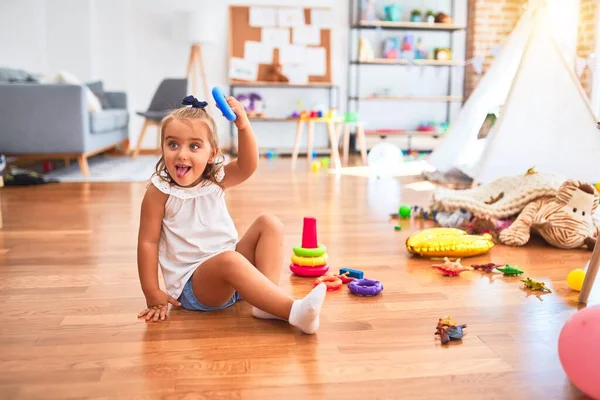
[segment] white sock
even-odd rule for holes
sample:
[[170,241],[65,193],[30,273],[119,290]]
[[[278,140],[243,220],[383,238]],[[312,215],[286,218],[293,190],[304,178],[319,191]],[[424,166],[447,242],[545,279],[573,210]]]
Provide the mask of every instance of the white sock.
[[289,318],[289,322],[290,324],[299,328],[306,334],[313,334],[319,329],[319,317],[321,308],[324,301],[327,290],[326,284],[321,283],[312,290],[307,296],[300,300],[295,300],[292,305]]
[[278,317],[268,313],[260,309],[253,306],[252,307],[252,315],[257,318],[262,319],[275,319],[280,320],[282,319]]

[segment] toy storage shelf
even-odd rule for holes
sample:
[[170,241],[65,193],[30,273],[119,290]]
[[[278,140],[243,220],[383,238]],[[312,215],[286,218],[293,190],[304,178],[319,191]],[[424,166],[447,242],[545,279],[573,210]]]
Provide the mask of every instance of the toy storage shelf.
[[372,130],[365,130],[365,135],[380,136],[384,137],[389,135],[400,136],[404,135],[405,136],[425,136],[438,137],[444,134],[440,132],[419,131],[415,130],[391,129],[374,129]]
[[351,97],[350,100],[371,101],[415,101],[432,102],[436,102],[463,101],[463,96],[386,96],[382,95],[380,96],[373,96]]
[[281,82],[258,81],[254,82],[229,81],[230,87],[274,87],[297,88],[335,88],[335,85],[328,83],[318,83],[318,82],[307,84],[293,84]]
[[[361,119],[370,123],[376,121],[377,111],[373,114],[371,110],[379,106],[376,102],[381,102],[382,107],[391,107],[384,102],[404,102],[403,107],[407,110],[423,110],[418,115],[426,121],[430,112],[436,114],[430,118],[438,123],[444,122],[449,124],[453,110],[464,101],[464,80],[452,75],[462,73],[467,64],[456,48],[457,40],[461,43],[464,34],[464,45],[466,53],[466,34],[468,17],[468,7],[464,7],[463,0],[447,0],[443,12],[452,18],[446,22],[412,22],[405,16],[398,21],[390,21],[376,18],[371,19],[362,14],[370,0],[349,0],[348,71],[347,78],[346,111],[358,113]],[[394,31],[405,31],[407,35],[420,36],[424,35],[435,40],[436,35],[446,35],[439,38],[445,42],[442,46],[431,45],[432,49],[439,48],[448,48],[455,59],[445,59],[415,58],[416,52],[411,58],[404,54],[394,58],[385,58],[375,50],[375,54],[360,53],[359,39],[366,39],[372,49],[382,49],[383,37],[394,37]],[[444,78],[439,79],[426,91],[433,94],[420,94],[415,88],[419,85],[412,85],[402,93],[398,87],[390,94],[372,95],[378,89],[369,87],[380,84],[387,85],[391,76],[396,74],[396,71],[378,73],[373,68],[399,68],[397,74],[403,77],[414,76],[411,67],[424,68],[424,74],[430,78],[432,72],[426,72],[430,68],[435,68]],[[416,130],[418,123],[414,121],[415,127],[409,114],[396,114],[397,118],[390,118],[382,125],[395,126],[406,126],[407,129],[396,129],[372,128],[364,133],[373,136],[408,136],[409,150],[412,137],[425,137],[436,138],[444,136],[444,132],[438,129],[434,132]],[[436,5],[440,0],[422,0],[418,8],[426,9]],[[352,132],[350,147],[356,153],[354,132]],[[432,103],[431,111],[416,104]],[[363,80],[368,81],[369,88],[360,85]],[[433,107],[433,103],[446,103],[440,107]],[[368,115],[359,112],[362,107]],[[415,52],[415,47],[408,51]]]
[[362,20],[357,24],[353,25],[352,28],[375,29],[379,28],[393,30],[418,30],[441,31],[457,31],[466,29],[465,25],[456,24],[438,23],[416,22],[411,22],[405,21],[401,22],[385,21],[366,21]]
[[[235,88],[242,88],[289,89],[325,89],[328,93],[328,104],[329,108],[336,107],[339,111],[340,105],[340,98],[337,85],[330,83],[313,82],[306,84],[292,84],[284,82],[254,81],[250,82],[230,80],[229,85],[229,96],[235,96]],[[267,117],[261,118],[257,117],[253,117],[248,119],[254,123],[264,122],[267,123],[288,123],[292,122],[297,123],[298,118],[284,117]],[[235,138],[234,125],[232,122],[230,125],[230,147],[229,152],[233,157],[237,156],[237,146]],[[329,148],[314,149],[320,153],[329,151]],[[285,153],[284,149],[276,149],[277,152]],[[335,102],[334,99],[334,92],[335,94]]]
[[[418,66],[435,66],[439,67],[452,66],[465,66],[465,61],[459,60],[443,60],[421,59],[414,59],[411,64]],[[395,59],[375,58],[371,60],[355,60],[351,61],[351,64],[376,65],[402,65],[406,66],[409,65],[408,60],[402,59]]]

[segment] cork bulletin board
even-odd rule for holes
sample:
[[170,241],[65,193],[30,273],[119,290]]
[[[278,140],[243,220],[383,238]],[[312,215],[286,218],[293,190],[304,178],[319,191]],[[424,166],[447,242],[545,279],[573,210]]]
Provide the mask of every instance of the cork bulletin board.
[[260,6],[229,6],[229,83],[263,83],[278,82],[274,71],[280,71],[290,85],[332,84],[331,63],[331,16],[329,8],[311,7],[275,6],[262,5]]

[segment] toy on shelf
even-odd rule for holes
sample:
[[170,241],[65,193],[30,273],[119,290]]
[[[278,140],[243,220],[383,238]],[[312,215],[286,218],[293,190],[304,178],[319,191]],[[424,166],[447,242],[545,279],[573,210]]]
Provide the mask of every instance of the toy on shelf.
[[322,276],[316,279],[314,283],[315,287],[322,283],[325,283],[328,291],[331,291],[338,290],[342,287],[343,283],[343,282],[338,276],[332,275],[334,276]]
[[262,98],[259,94],[255,93],[245,94],[241,93],[236,96],[236,98],[244,108],[249,118],[265,118],[264,107],[264,103]]
[[372,47],[369,41],[365,38],[361,38],[360,40],[359,38],[359,61],[370,61],[374,59],[374,52]]
[[375,5],[375,0],[366,0],[362,7],[362,12],[361,19],[365,21],[372,21],[377,19]]
[[451,24],[453,21],[452,17],[449,15],[442,12],[438,12],[435,17],[435,21],[436,23],[440,23]]
[[446,344],[451,340],[461,340],[464,335],[463,329],[464,329],[468,326],[465,324],[457,324],[452,321],[450,317],[439,318],[436,328],[436,331],[434,335],[439,336],[442,344]]
[[492,271],[498,267],[502,267],[504,264],[487,263],[485,264],[472,264],[471,267],[476,270],[480,270],[489,273],[494,272]]
[[447,48],[435,48],[434,51],[434,56],[436,60],[443,61],[451,60],[452,58],[452,53],[451,49]]
[[281,82],[288,83],[289,79],[283,74],[282,69],[282,65],[280,64],[274,63],[269,66],[269,69],[268,74],[266,80],[272,82]]
[[497,267],[496,269],[501,272],[502,272],[504,276],[516,276],[520,275],[524,273],[524,271],[516,267],[511,266],[507,264],[503,267]]
[[444,276],[456,276],[465,271],[469,271],[473,268],[463,266],[460,262],[460,258],[453,262],[446,257],[445,256],[443,264],[438,264],[432,265],[432,268],[436,268],[442,272]]
[[468,235],[466,231],[454,228],[428,228],[417,232],[407,238],[405,245],[408,252],[412,254],[429,257],[446,257],[453,258],[466,257],[484,254],[495,246],[490,234],[476,235]]
[[384,58],[389,59],[399,59],[401,51],[399,38],[393,37],[389,37],[384,40],[383,46],[383,54]]
[[316,218],[309,217],[305,217],[303,222],[302,245],[293,247],[294,253],[291,258],[292,263],[289,268],[295,275],[309,277],[324,275],[328,270],[328,257],[325,245],[318,244],[317,237]]
[[423,46],[422,42],[422,38],[419,38],[417,42],[417,44],[415,48],[415,53],[414,58],[417,59],[426,59],[427,57],[427,53]]
[[348,283],[348,288],[352,294],[359,296],[367,297],[374,296],[378,295],[383,290],[383,286],[380,281],[369,279],[364,278],[360,279],[356,279]]
[[400,21],[401,15],[403,11],[403,9],[400,5],[394,4],[390,4],[385,6],[384,5],[385,20],[388,21],[395,22]]
[[535,280],[531,278],[520,279],[522,280],[520,281],[524,282],[524,286],[529,289],[536,291],[540,291],[547,292],[551,293],[552,291],[548,288],[544,282],[540,282]]
[[422,20],[422,15],[421,11],[417,9],[413,9],[411,12],[410,22],[421,22]]
[[430,24],[435,23],[435,13],[431,10],[427,10],[425,16],[425,18],[428,24],[429,22]]

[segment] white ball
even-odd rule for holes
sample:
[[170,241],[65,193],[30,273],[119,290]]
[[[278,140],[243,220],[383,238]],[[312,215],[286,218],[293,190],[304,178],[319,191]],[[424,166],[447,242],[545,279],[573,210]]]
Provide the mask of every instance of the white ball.
[[403,152],[399,147],[390,143],[383,142],[374,146],[367,155],[368,166],[379,173],[385,174],[386,171],[391,172],[397,168],[403,161]]

